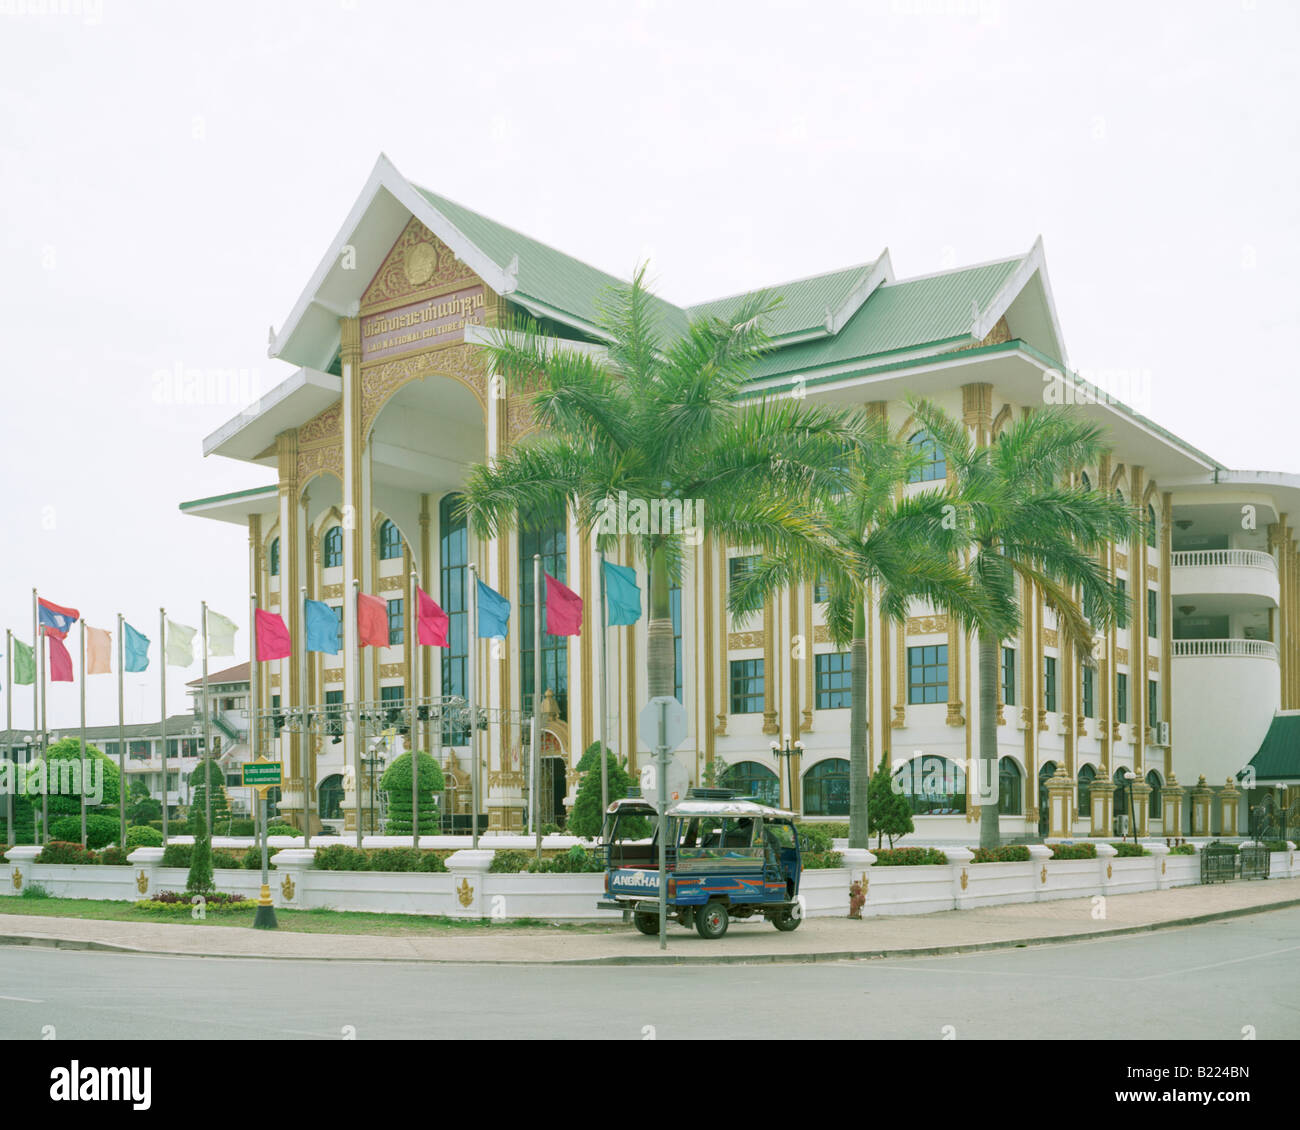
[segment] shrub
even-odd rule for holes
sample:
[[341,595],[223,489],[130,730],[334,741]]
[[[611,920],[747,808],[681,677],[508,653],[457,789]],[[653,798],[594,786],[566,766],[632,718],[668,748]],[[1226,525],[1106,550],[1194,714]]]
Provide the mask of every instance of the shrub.
[[[343,844],[337,844],[316,849],[314,859],[315,869],[330,871],[362,871],[368,868],[367,854],[364,850]],[[256,867],[260,869],[260,850],[257,850],[257,862]]]
[[1027,861],[1031,858],[1027,845],[1006,845],[996,848],[974,848],[972,863],[1022,862]]
[[162,832],[149,826],[135,826],[127,828],[126,845],[128,849],[139,847],[157,847],[162,846]]
[[1145,856],[1149,853],[1143,845],[1125,842],[1111,844],[1117,849],[1117,856],[1121,858]]
[[229,818],[218,824],[214,823],[214,834],[226,836],[252,836],[256,834],[256,823],[253,819],[241,818]]
[[188,893],[206,895],[214,890],[212,850],[202,808],[195,806],[192,811],[192,825],[195,829],[195,839],[192,850],[189,872],[187,878],[186,889]]
[[890,768],[883,760],[870,778],[868,788],[868,833],[876,835],[878,849],[884,836],[888,836],[891,850],[896,838],[914,831],[914,824],[910,805],[903,795],[894,790]]
[[94,852],[85,848],[78,842],[51,840],[43,848],[41,853],[35,861],[42,864],[93,864],[97,861]]
[[366,870],[392,872],[410,872],[418,869],[420,861],[420,853],[411,846],[385,849],[373,849],[368,854]]
[[[93,849],[102,848],[117,841],[119,830],[119,817],[96,813],[88,813],[86,819],[87,846]],[[81,818],[78,814],[61,816],[50,821],[50,835],[52,839],[67,842],[81,842]]]
[[290,825],[282,823],[273,823],[268,826],[267,832],[268,836],[282,836],[303,837],[302,831]]
[[152,796],[146,783],[138,778],[130,782],[128,792],[127,817],[130,824],[147,824],[151,821],[161,819],[162,809],[161,803]]
[[604,853],[600,851],[589,851],[579,845],[573,845],[569,850],[550,859],[537,860],[533,859],[528,862],[527,871],[535,873],[595,873],[604,871]]
[[800,827],[805,830],[815,828],[823,830],[832,838],[847,838],[849,834],[849,827],[848,823],[821,821],[802,823]]
[[229,817],[230,809],[224,783],[224,772],[213,757],[204,757],[198,764],[189,778],[191,790],[189,831],[198,836],[199,820],[207,821],[207,805],[206,798],[210,782],[211,792],[211,809],[212,827],[216,827],[218,821]]
[[98,862],[103,865],[126,865],[128,861],[126,849],[116,846],[109,846],[98,853]]
[[[412,834],[412,808],[411,799],[412,781],[411,754],[407,752],[396,758],[383,774],[378,787],[387,792],[389,816],[386,823],[387,834]],[[437,795],[443,792],[446,786],[440,766],[427,752],[415,751],[418,777],[419,833],[436,834],[440,829],[440,814]]]
[[[163,904],[188,906],[192,905],[193,894],[189,892],[159,891],[149,900],[139,900],[154,902]],[[244,895],[216,891],[203,896],[208,906],[220,906],[237,904],[242,902],[255,901],[247,899]]]
[[211,864],[212,868],[239,869],[242,865],[242,860],[240,856],[235,850],[220,848],[211,848]]
[[824,825],[801,825],[798,829],[801,849],[806,853],[822,853],[832,850],[832,835],[826,830]]
[[161,860],[161,866],[175,868],[189,868],[192,860],[193,844],[169,843],[164,849],[164,853]]
[[499,850],[495,853],[489,868],[490,873],[514,874],[528,869],[529,858],[527,854],[521,851],[513,850]]
[[1264,847],[1270,852],[1284,852],[1289,850],[1287,842],[1282,840],[1270,840],[1266,841],[1262,841]]
[[[75,771],[80,779],[81,743],[78,737],[68,737],[49,746],[45,758],[32,762],[29,780],[46,778],[49,795],[49,813],[54,814],[80,815],[82,793],[72,787],[72,782],[64,773],[55,771],[54,762],[79,763]],[[119,769],[116,762],[87,742],[86,753],[87,770],[98,780],[102,771],[102,793],[97,804],[116,807],[119,800]],[[64,765],[63,770],[73,769],[72,765]]]
[[1196,848],[1191,844],[1180,844],[1171,848],[1169,854],[1174,855],[1196,855]]
[[842,853],[834,851],[825,851],[821,852],[807,852],[801,855],[803,869],[816,869],[834,869],[842,866]]
[[[567,829],[571,834],[585,838],[597,838],[601,834],[604,816],[601,807],[601,743],[592,741],[580,758],[577,769],[581,777],[574,805],[567,818]],[[634,781],[625,764],[606,746],[606,773],[608,785],[608,797],[611,802],[625,797]]]
[[[254,845],[245,850],[242,861],[243,868],[249,870],[260,871],[262,866],[262,852],[260,846]],[[268,870],[276,870],[276,865],[270,859],[274,852],[268,852]]]
[[911,847],[884,849],[875,851],[876,861],[875,866],[941,865],[949,863],[945,853],[935,848]]
[[1055,860],[1071,860],[1096,859],[1096,845],[1092,843],[1066,843],[1050,845],[1052,854],[1051,858]]
[[43,885],[35,882],[27,883],[23,889],[20,897],[27,899],[47,899],[53,897]]
[[445,873],[448,869],[445,861],[450,852],[425,851],[420,863],[419,871]]

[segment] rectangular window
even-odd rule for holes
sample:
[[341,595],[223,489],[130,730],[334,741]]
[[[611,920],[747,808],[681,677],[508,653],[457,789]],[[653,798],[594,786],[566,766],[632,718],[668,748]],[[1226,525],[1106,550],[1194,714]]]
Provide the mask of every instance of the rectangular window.
[[1158,638],[1158,595],[1155,589],[1147,589],[1147,617],[1148,637],[1153,638]]
[[1127,675],[1123,673],[1118,673],[1116,688],[1116,720],[1120,723],[1128,723],[1128,682]]
[[401,723],[403,712],[402,705],[404,698],[404,685],[380,687],[380,698],[385,707],[383,712],[385,726],[394,726]]
[[1157,681],[1148,679],[1148,703],[1147,724],[1154,726],[1159,720],[1159,687]]
[[815,655],[816,709],[837,709],[850,707],[851,675],[851,653],[846,651]]
[[759,559],[757,555],[731,557],[728,562],[728,575],[729,585],[733,585],[740,578],[755,567]]
[[1007,647],[1002,647],[1002,687],[1003,701],[1005,705],[1012,706],[1016,705],[1015,694],[1015,650]]
[[813,598],[815,603],[826,603],[829,599],[829,582],[825,574],[821,574],[818,578],[814,586],[814,594]]
[[344,731],[343,708],[343,698],[344,692],[341,690],[325,691],[325,708],[326,724],[325,731],[328,736],[335,737],[342,737]]
[[764,681],[764,659],[759,659],[731,660],[730,667],[730,705],[732,714],[762,713],[764,707],[765,686]]
[[913,704],[924,704],[946,702],[948,695],[948,647],[944,644],[908,648],[908,703]]
[[344,643],[344,608],[342,604],[335,606],[331,606],[335,614],[337,623],[338,638],[341,648]]
[[389,641],[390,645],[397,645],[403,643],[403,598],[396,598],[387,601]]
[[681,588],[679,583],[674,582],[670,587],[670,612],[674,638],[674,695],[678,702],[683,702],[683,670],[681,600]]
[[1088,718],[1095,718],[1095,669],[1084,666],[1082,674],[1082,703],[1084,716]]
[[1046,711],[1054,713],[1057,709],[1057,659],[1049,656],[1044,659],[1044,704]]
[[1120,599],[1120,603],[1116,618],[1116,624],[1118,628],[1126,628],[1128,623],[1127,596],[1127,585],[1124,579],[1120,578],[1116,580],[1116,585]]
[[568,658],[568,637],[552,635],[545,631],[546,587],[543,579],[541,594],[534,594],[534,556],[541,556],[541,571],[567,584],[567,530],[565,512],[561,511],[536,516],[530,525],[521,527],[518,535],[519,557],[522,564],[518,582],[519,604],[518,613],[521,626],[521,657],[520,708],[527,716],[533,713],[535,652],[534,641],[534,604],[539,598],[542,607],[541,665],[541,691],[553,691],[561,719],[567,718]]

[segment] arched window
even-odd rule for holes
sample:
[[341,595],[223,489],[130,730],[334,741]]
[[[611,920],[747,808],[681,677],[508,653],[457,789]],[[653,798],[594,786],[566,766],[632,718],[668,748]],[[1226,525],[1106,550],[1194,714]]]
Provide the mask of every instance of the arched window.
[[1081,484],[1084,490],[1092,490],[1092,485],[1091,481],[1086,471],[1081,472]]
[[[521,657],[520,707],[526,715],[531,715],[533,707],[535,653],[533,635],[534,620],[533,555],[540,555],[542,570],[562,583],[567,582],[567,532],[564,510],[548,514],[531,516],[521,523],[518,535],[519,561],[525,564],[519,571],[518,591]],[[543,632],[541,643],[542,691],[552,690],[562,719],[567,719],[568,661],[568,638]],[[540,595],[544,624],[545,620],[546,593],[544,587]]]
[[322,559],[324,568],[341,567],[343,563],[343,545],[342,530],[340,526],[334,526],[327,531],[324,537]]
[[391,521],[386,519],[382,524],[379,531],[379,556],[381,560],[395,559],[402,556],[402,538],[399,530]]
[[753,796],[761,802],[776,807],[780,802],[780,784],[776,773],[771,769],[757,762],[745,761],[729,766],[720,778],[720,785],[725,788],[732,789],[742,796]]
[[960,766],[944,757],[933,755],[922,755],[907,762],[894,773],[895,789],[902,795],[916,815],[946,815],[963,814],[966,810],[966,787],[964,773]]
[[909,483],[926,482],[945,479],[947,474],[945,455],[928,431],[922,430],[912,435],[908,441],[910,447],[921,454],[924,461],[909,472]]
[[1153,505],[1148,504],[1147,509],[1146,536],[1146,542],[1147,546],[1153,548],[1157,546],[1157,537],[1156,514]]
[[844,759],[832,758],[816,763],[803,776],[803,808],[805,815],[832,816],[849,814],[849,762]]
[[276,576],[280,575],[280,539],[277,537],[271,541],[269,552],[269,571],[271,576]]
[[1054,776],[1057,768],[1056,763],[1052,761],[1047,761],[1040,768],[1038,774],[1038,793],[1039,831],[1040,835],[1046,835],[1049,829],[1049,796],[1047,788],[1047,781]]
[[1162,810],[1161,779],[1158,773],[1152,769],[1146,776],[1146,782],[1150,787],[1148,809],[1149,819],[1162,819]]
[[1127,780],[1125,776],[1126,770],[1122,767],[1114,771],[1113,781],[1116,786],[1114,796],[1114,815],[1119,816],[1129,815],[1128,799],[1129,797]]
[[1085,765],[1079,770],[1077,780],[1077,809],[1081,816],[1090,812],[1090,792],[1091,786],[1096,776],[1096,769],[1090,765]]
[[999,815],[1008,815],[1013,816],[1022,814],[1022,773],[1018,764],[1011,757],[1002,757],[999,763],[999,782],[998,809]]

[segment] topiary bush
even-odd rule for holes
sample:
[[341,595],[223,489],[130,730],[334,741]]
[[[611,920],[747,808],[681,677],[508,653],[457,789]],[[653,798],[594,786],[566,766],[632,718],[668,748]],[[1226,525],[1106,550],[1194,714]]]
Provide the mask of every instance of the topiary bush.
[[[378,787],[387,793],[388,800],[387,835],[412,834],[412,815],[411,792],[412,786],[411,753],[399,755],[384,773]],[[441,768],[428,753],[416,750],[419,794],[419,830],[421,834],[437,834],[441,821],[438,798],[446,786]]]
[[211,844],[206,825],[202,808],[195,807],[192,812],[192,825],[195,829],[195,839],[192,848],[190,866],[187,878],[186,889],[188,893],[206,895],[214,890],[214,882]]
[[868,834],[877,836],[877,849],[881,844],[883,837],[888,837],[892,850],[895,839],[915,831],[910,803],[904,796],[894,790],[894,782],[889,766],[882,760],[868,782]]
[[[93,849],[102,848],[117,841],[120,828],[118,817],[97,813],[88,813],[86,819],[87,846]],[[79,813],[75,815],[64,815],[50,821],[49,831],[52,839],[68,842],[81,842],[81,819]]]
[[528,870],[529,857],[526,853],[515,850],[496,850],[489,868],[489,873],[512,874]]
[[400,848],[374,849],[368,852],[367,869],[373,871],[396,872],[410,872],[418,870],[420,861],[420,853],[412,847],[398,847]]
[[[592,742],[585,750],[577,766],[577,771],[582,774],[573,807],[566,820],[566,830],[572,835],[592,839],[600,837],[603,825],[600,749],[600,742]],[[626,796],[634,781],[625,764],[606,746],[608,796],[611,803]]]
[[132,824],[147,824],[151,821],[161,819],[162,811],[161,803],[157,799],[153,798],[145,781],[138,778],[131,781],[128,787],[127,808],[127,819]]
[[128,849],[139,847],[161,847],[163,842],[161,831],[145,825],[128,827],[126,838],[126,845]]
[[1140,857],[1149,854],[1143,845],[1125,842],[1111,844],[1116,848],[1118,858]]
[[880,849],[874,852],[876,859],[874,866],[942,865],[949,863],[946,854],[938,849],[925,847],[905,847],[893,849]]
[[[329,871],[360,871],[368,869],[367,853],[362,849],[343,844],[337,844],[316,849],[314,857],[315,869]],[[259,850],[257,867],[260,868],[260,852]]]
[[[78,737],[68,737],[51,745],[44,758],[31,763],[28,782],[43,781],[49,793],[49,810],[50,814],[71,815],[80,813],[82,791],[72,786],[80,781],[81,745]],[[87,774],[86,786],[102,783],[102,793],[97,797],[87,796],[87,806],[116,808],[118,804],[120,773],[116,762],[105,755],[96,747],[87,742],[86,752]]]
[[1091,843],[1058,844],[1049,845],[1052,852],[1052,860],[1071,860],[1096,859],[1096,845]]
[[219,821],[230,817],[229,803],[225,788],[225,774],[214,758],[206,757],[199,761],[189,779],[191,789],[189,831],[197,835],[199,815],[206,821],[207,793],[211,786],[211,815],[213,829]]
[[1023,862],[1028,861],[1031,857],[1028,847],[1024,845],[1007,845],[996,848],[974,848],[972,863]]

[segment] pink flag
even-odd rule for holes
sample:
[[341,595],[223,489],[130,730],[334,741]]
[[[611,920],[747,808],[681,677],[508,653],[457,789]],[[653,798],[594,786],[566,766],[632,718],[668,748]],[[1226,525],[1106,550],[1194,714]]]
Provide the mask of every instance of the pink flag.
[[360,646],[389,646],[389,640],[387,604],[383,599],[365,594],[357,593],[358,606],[357,611]]
[[87,624],[86,629],[87,664],[86,669],[87,674],[111,673],[111,640],[110,633],[106,630],[90,628]]
[[546,630],[549,635],[580,635],[583,604],[582,598],[549,574],[544,574],[546,586]]
[[256,655],[259,662],[267,661],[289,657],[292,651],[291,636],[280,614],[257,609],[255,619]]
[[74,682],[72,661],[69,653],[58,635],[48,632],[46,633],[49,661],[50,681]]
[[417,614],[418,644],[428,646],[449,647],[448,631],[449,627],[449,617],[431,597],[417,586]]

